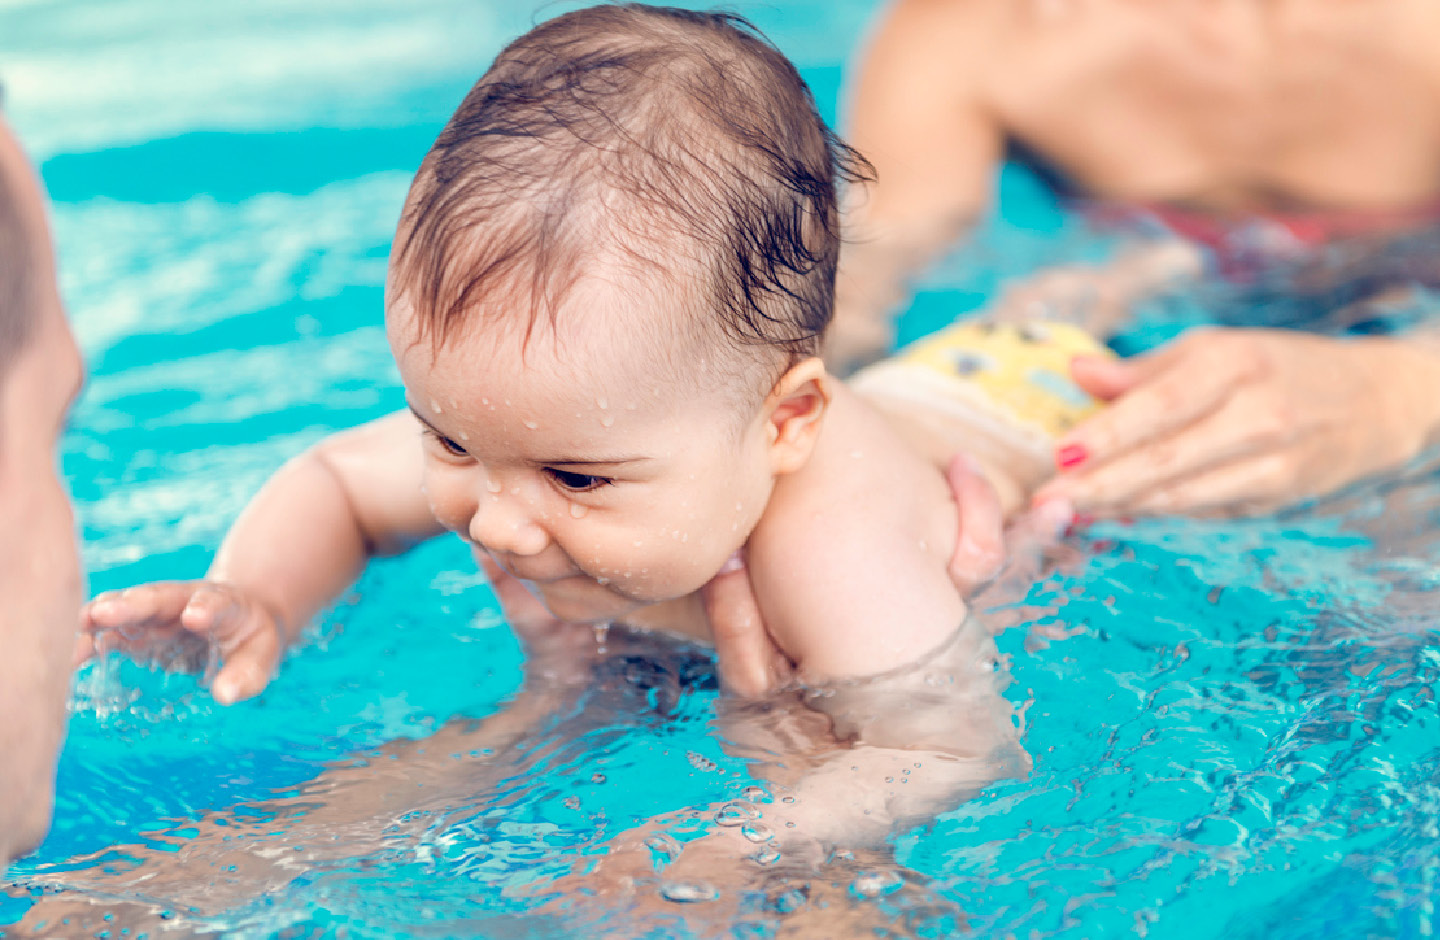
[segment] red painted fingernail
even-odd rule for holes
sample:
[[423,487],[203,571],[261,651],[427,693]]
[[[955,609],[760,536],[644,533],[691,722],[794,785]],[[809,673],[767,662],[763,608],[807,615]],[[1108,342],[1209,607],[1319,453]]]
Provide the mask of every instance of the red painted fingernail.
[[1071,443],[1058,448],[1056,452],[1056,463],[1062,469],[1068,469],[1083,463],[1089,456],[1087,449],[1081,444]]

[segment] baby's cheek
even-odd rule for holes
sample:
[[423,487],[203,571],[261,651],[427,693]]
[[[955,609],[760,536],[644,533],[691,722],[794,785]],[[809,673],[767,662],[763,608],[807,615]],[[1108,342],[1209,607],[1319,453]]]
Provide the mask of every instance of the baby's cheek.
[[473,499],[461,480],[454,479],[458,475],[432,471],[428,467],[423,476],[422,489],[432,514],[441,525],[450,530],[463,533],[467,530],[474,511]]

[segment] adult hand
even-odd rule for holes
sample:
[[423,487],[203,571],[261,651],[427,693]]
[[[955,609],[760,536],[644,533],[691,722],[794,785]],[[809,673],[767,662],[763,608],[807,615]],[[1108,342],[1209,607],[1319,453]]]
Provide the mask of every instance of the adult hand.
[[1080,356],[1071,364],[1074,380],[1093,395],[1111,405],[1057,441],[1056,457],[1061,473],[1037,492],[1036,500],[1066,498],[1080,511],[1099,514],[1170,513],[1229,515],[1263,512],[1306,497],[1322,495],[1366,475],[1401,464],[1427,446],[1440,424],[1440,365],[1434,352],[1393,338],[1341,339],[1274,330],[1206,329],[1192,331],[1165,349],[1124,362]]
[[[761,697],[790,681],[794,666],[778,648],[763,623],[743,562],[738,558],[701,590],[714,638],[722,681],[730,691],[745,697]],[[995,491],[965,457],[957,456],[950,464],[947,476],[959,510],[960,530],[948,571],[959,590],[967,596],[998,573],[1005,558],[1004,519]]]
[[159,663],[167,668],[198,670],[205,667],[212,653],[217,653],[223,663],[210,684],[214,698],[225,705],[258,695],[273,676],[286,643],[279,619],[262,603],[234,584],[212,581],[153,583],[99,595],[82,610],[82,632],[75,651],[77,665],[100,650],[118,649],[137,659]]

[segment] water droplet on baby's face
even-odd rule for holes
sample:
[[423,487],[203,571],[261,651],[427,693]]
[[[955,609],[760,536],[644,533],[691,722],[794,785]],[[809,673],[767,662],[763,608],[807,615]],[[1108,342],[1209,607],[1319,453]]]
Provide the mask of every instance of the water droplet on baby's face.
[[600,424],[601,422],[602,427],[608,428],[614,425],[614,418],[611,414],[606,414],[601,417]]
[[527,420],[523,423],[525,427],[530,430],[536,430],[538,427],[538,423],[531,420]]
[[588,512],[588,507],[582,504],[576,503],[571,503],[569,509],[570,517],[577,519],[584,518]]
[[438,401],[432,399],[430,403],[432,413],[439,415],[443,414],[443,411]]
[[486,485],[487,490],[493,494],[498,494],[502,492],[503,488],[502,484],[496,478],[487,478]]
[[596,405],[602,410],[606,410],[608,407],[608,400],[604,397],[598,397],[596,400]]
[[470,438],[467,432],[462,431],[459,433],[459,437],[462,442],[469,442]]

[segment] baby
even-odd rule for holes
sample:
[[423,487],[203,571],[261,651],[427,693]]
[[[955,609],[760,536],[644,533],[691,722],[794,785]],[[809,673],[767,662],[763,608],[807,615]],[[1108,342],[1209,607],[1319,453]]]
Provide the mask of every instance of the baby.
[[[526,587],[556,623],[613,622],[711,639],[699,592],[743,549],[756,604],[774,640],[810,684],[890,674],[946,648],[967,614],[947,569],[960,526],[943,467],[953,453],[969,450],[1011,509],[1049,472],[1044,437],[1089,405],[1054,389],[1076,337],[967,325],[843,385],[816,355],[832,311],[838,247],[837,181],[861,181],[867,165],[826,129],[795,67],[740,19],[629,4],[571,12],[539,26],[507,47],[462,103],[419,168],[399,222],[387,292],[387,331],[411,409],[325,441],[278,472],[235,523],[206,582],[144,586],[95,600],[86,627],[135,637],[190,632],[214,637],[226,662],[213,687],[221,701],[257,692],[302,626],[355,578],[367,559],[452,530]],[[854,741],[872,740],[842,694],[818,701]],[[964,670],[990,670],[988,637],[963,644]],[[910,721],[898,747],[938,746]],[[522,616],[515,626],[530,640],[550,629]],[[1017,352],[1039,364],[1008,366]],[[974,753],[1000,746],[991,735]]]
[[812,682],[887,671],[932,651],[962,622],[966,608],[946,573],[958,525],[940,466],[957,450],[971,451],[1010,509],[1049,471],[1042,436],[1058,428],[1025,429],[1015,416],[1028,411],[982,382],[996,345],[1028,345],[1055,358],[1060,380],[1069,348],[964,326],[958,344],[931,346],[861,374],[849,388],[828,375],[816,352],[831,315],[837,250],[836,179],[861,180],[867,165],[826,129],[801,78],[780,53],[734,18],[636,6],[584,10],[547,22],[508,47],[463,102],[416,174],[397,234],[388,291],[387,327],[412,410],[328,440],[280,471],[239,519],[205,583],[144,587],[98,599],[87,614],[90,629],[146,626],[216,633],[228,664],[214,685],[222,701],[257,692],[298,630],[353,579],[370,555],[396,551],[450,528],[484,551],[564,621],[626,621],[708,638],[698,592],[743,546],[758,606],[773,637]]
[[[796,69],[745,23],[731,16],[610,4],[559,16],[510,44],[465,99],[418,170],[398,225],[387,292],[387,331],[411,408],[327,440],[281,469],[234,524],[205,582],[147,585],[96,599],[85,626],[133,646],[185,635],[211,639],[226,663],[212,685],[222,702],[259,692],[304,624],[347,588],[369,558],[453,530],[478,550],[526,650],[526,683],[501,713],[437,733],[435,754],[471,755],[417,775],[423,794],[361,768],[346,771],[348,803],[305,809],[312,861],[358,820],[405,819],[417,800],[470,800],[531,731],[556,716],[585,716],[606,655],[663,645],[655,629],[707,643],[713,635],[699,592],[743,552],[755,604],[773,640],[797,669],[806,689],[749,707],[728,699],[721,709],[722,732],[777,798],[745,809],[756,825],[712,828],[667,869],[710,884],[759,878],[778,853],[820,864],[837,844],[884,854],[895,827],[925,818],[1026,765],[989,632],[976,626],[948,571],[960,527],[944,469],[953,453],[968,452],[1011,510],[1049,473],[1050,438],[1091,405],[1063,380],[1068,355],[1094,346],[1063,329],[959,325],[844,384],[816,356],[832,310],[838,248],[837,181],[860,181],[867,166],[825,128]],[[649,838],[658,821],[616,837],[586,884],[635,885],[654,872]],[[263,864],[268,843],[224,829],[225,872]],[[605,646],[586,624],[617,623]]]

